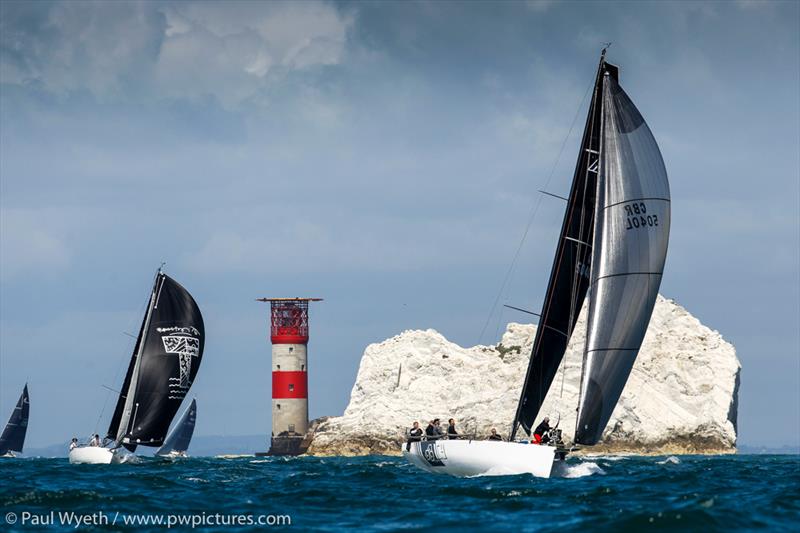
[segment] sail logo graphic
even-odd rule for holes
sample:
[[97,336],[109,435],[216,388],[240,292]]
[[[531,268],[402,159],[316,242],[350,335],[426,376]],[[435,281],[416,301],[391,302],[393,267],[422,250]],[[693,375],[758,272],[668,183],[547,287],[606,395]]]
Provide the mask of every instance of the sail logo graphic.
[[166,354],[177,354],[179,359],[179,376],[169,378],[169,399],[180,399],[184,398],[191,384],[190,377],[191,373],[192,357],[199,357],[200,347],[199,332],[195,327],[184,327],[157,328],[157,332],[168,334],[161,337]]

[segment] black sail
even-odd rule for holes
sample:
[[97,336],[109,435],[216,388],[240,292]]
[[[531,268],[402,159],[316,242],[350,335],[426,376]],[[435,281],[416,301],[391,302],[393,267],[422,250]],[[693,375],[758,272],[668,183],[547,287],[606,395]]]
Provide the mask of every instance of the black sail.
[[512,440],[520,426],[529,435],[542,404],[556,374],[582,306],[588,288],[592,254],[591,244],[595,213],[596,190],[600,136],[600,109],[603,73],[608,72],[616,78],[618,68],[605,62],[603,53],[599,65],[571,189],[537,331],[512,430]]
[[138,360],[134,362],[128,394],[133,394],[131,399],[125,399],[120,423],[124,432],[118,431],[117,436],[122,435],[121,443],[127,447],[136,445],[151,446],[161,446],[171,422],[189,390],[198,370],[202,357],[204,345],[204,324],[200,310],[189,292],[169,276],[159,272],[145,323],[145,331],[140,341]]
[[28,424],[29,414],[29,398],[28,389],[26,384],[11,416],[0,438],[0,456],[4,455],[10,452],[22,452]]
[[183,452],[187,451],[192,437],[195,426],[197,409],[196,401],[194,398],[190,405],[183,414],[173,429],[167,437],[162,447],[156,453],[156,455],[168,455],[171,451],[179,452]]

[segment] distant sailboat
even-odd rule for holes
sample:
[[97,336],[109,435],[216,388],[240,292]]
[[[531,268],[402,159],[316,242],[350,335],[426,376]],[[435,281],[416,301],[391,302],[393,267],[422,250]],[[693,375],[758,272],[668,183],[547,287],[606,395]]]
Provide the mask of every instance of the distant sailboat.
[[121,446],[133,453],[138,446],[161,447],[170,424],[191,386],[202,359],[204,344],[204,324],[200,310],[189,292],[174,280],[159,270],[155,279],[148,305],[112,419],[104,440],[108,446],[82,446],[69,451],[70,463],[105,463],[118,462],[122,459]]
[[549,445],[525,445],[514,441],[520,426],[528,436],[560,365],[585,298],[589,300],[587,334],[585,343],[575,444],[590,445],[598,443],[622,392],[646,332],[661,281],[667,250],[670,221],[670,194],[666,170],[657,143],[637,108],[618,84],[618,68],[606,62],[603,49],[558,245],[528,368],[513,424],[510,442],[441,440],[412,443],[411,450],[404,453],[413,463],[426,471],[463,476],[528,472],[540,477],[550,477],[554,460],[565,456],[567,451],[560,439],[560,430],[554,431]]
[[196,399],[193,399],[190,405],[185,411],[166,438],[163,445],[154,455],[170,458],[185,457],[192,437],[195,425],[197,408]]
[[3,432],[0,436],[0,457],[15,457],[14,452],[20,453],[22,452],[26,435],[29,417],[29,396],[27,384],[26,384]]

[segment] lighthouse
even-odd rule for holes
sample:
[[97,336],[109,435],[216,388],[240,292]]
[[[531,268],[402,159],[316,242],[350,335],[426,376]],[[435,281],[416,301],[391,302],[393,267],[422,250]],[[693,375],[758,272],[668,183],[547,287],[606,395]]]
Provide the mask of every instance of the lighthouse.
[[298,455],[304,453],[309,444],[306,439],[309,425],[308,402],[308,378],[307,346],[309,339],[309,303],[313,301],[321,301],[321,298],[262,298],[257,301],[270,302],[270,334],[272,346],[272,428],[269,455]]

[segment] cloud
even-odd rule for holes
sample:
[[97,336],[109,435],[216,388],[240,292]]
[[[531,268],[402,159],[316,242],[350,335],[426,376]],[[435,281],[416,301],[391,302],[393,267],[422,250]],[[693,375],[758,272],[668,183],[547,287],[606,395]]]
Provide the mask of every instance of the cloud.
[[0,61],[0,74],[4,83],[21,84],[36,83],[50,91],[58,93],[86,90],[101,98],[149,95],[158,98],[202,98],[211,95],[230,107],[252,98],[266,88],[271,79],[283,77],[289,72],[339,64],[345,58],[348,32],[354,21],[353,15],[340,12],[330,4],[319,2],[228,2],[221,4],[206,2],[60,2],[52,4],[4,4]]
[[87,89],[98,95],[116,95],[131,90],[150,77],[152,67],[157,60],[166,27],[166,18],[153,4],[145,2],[90,2],[23,3],[4,3],[0,42],[0,73],[3,83],[25,84],[36,82],[52,91],[63,92]]

